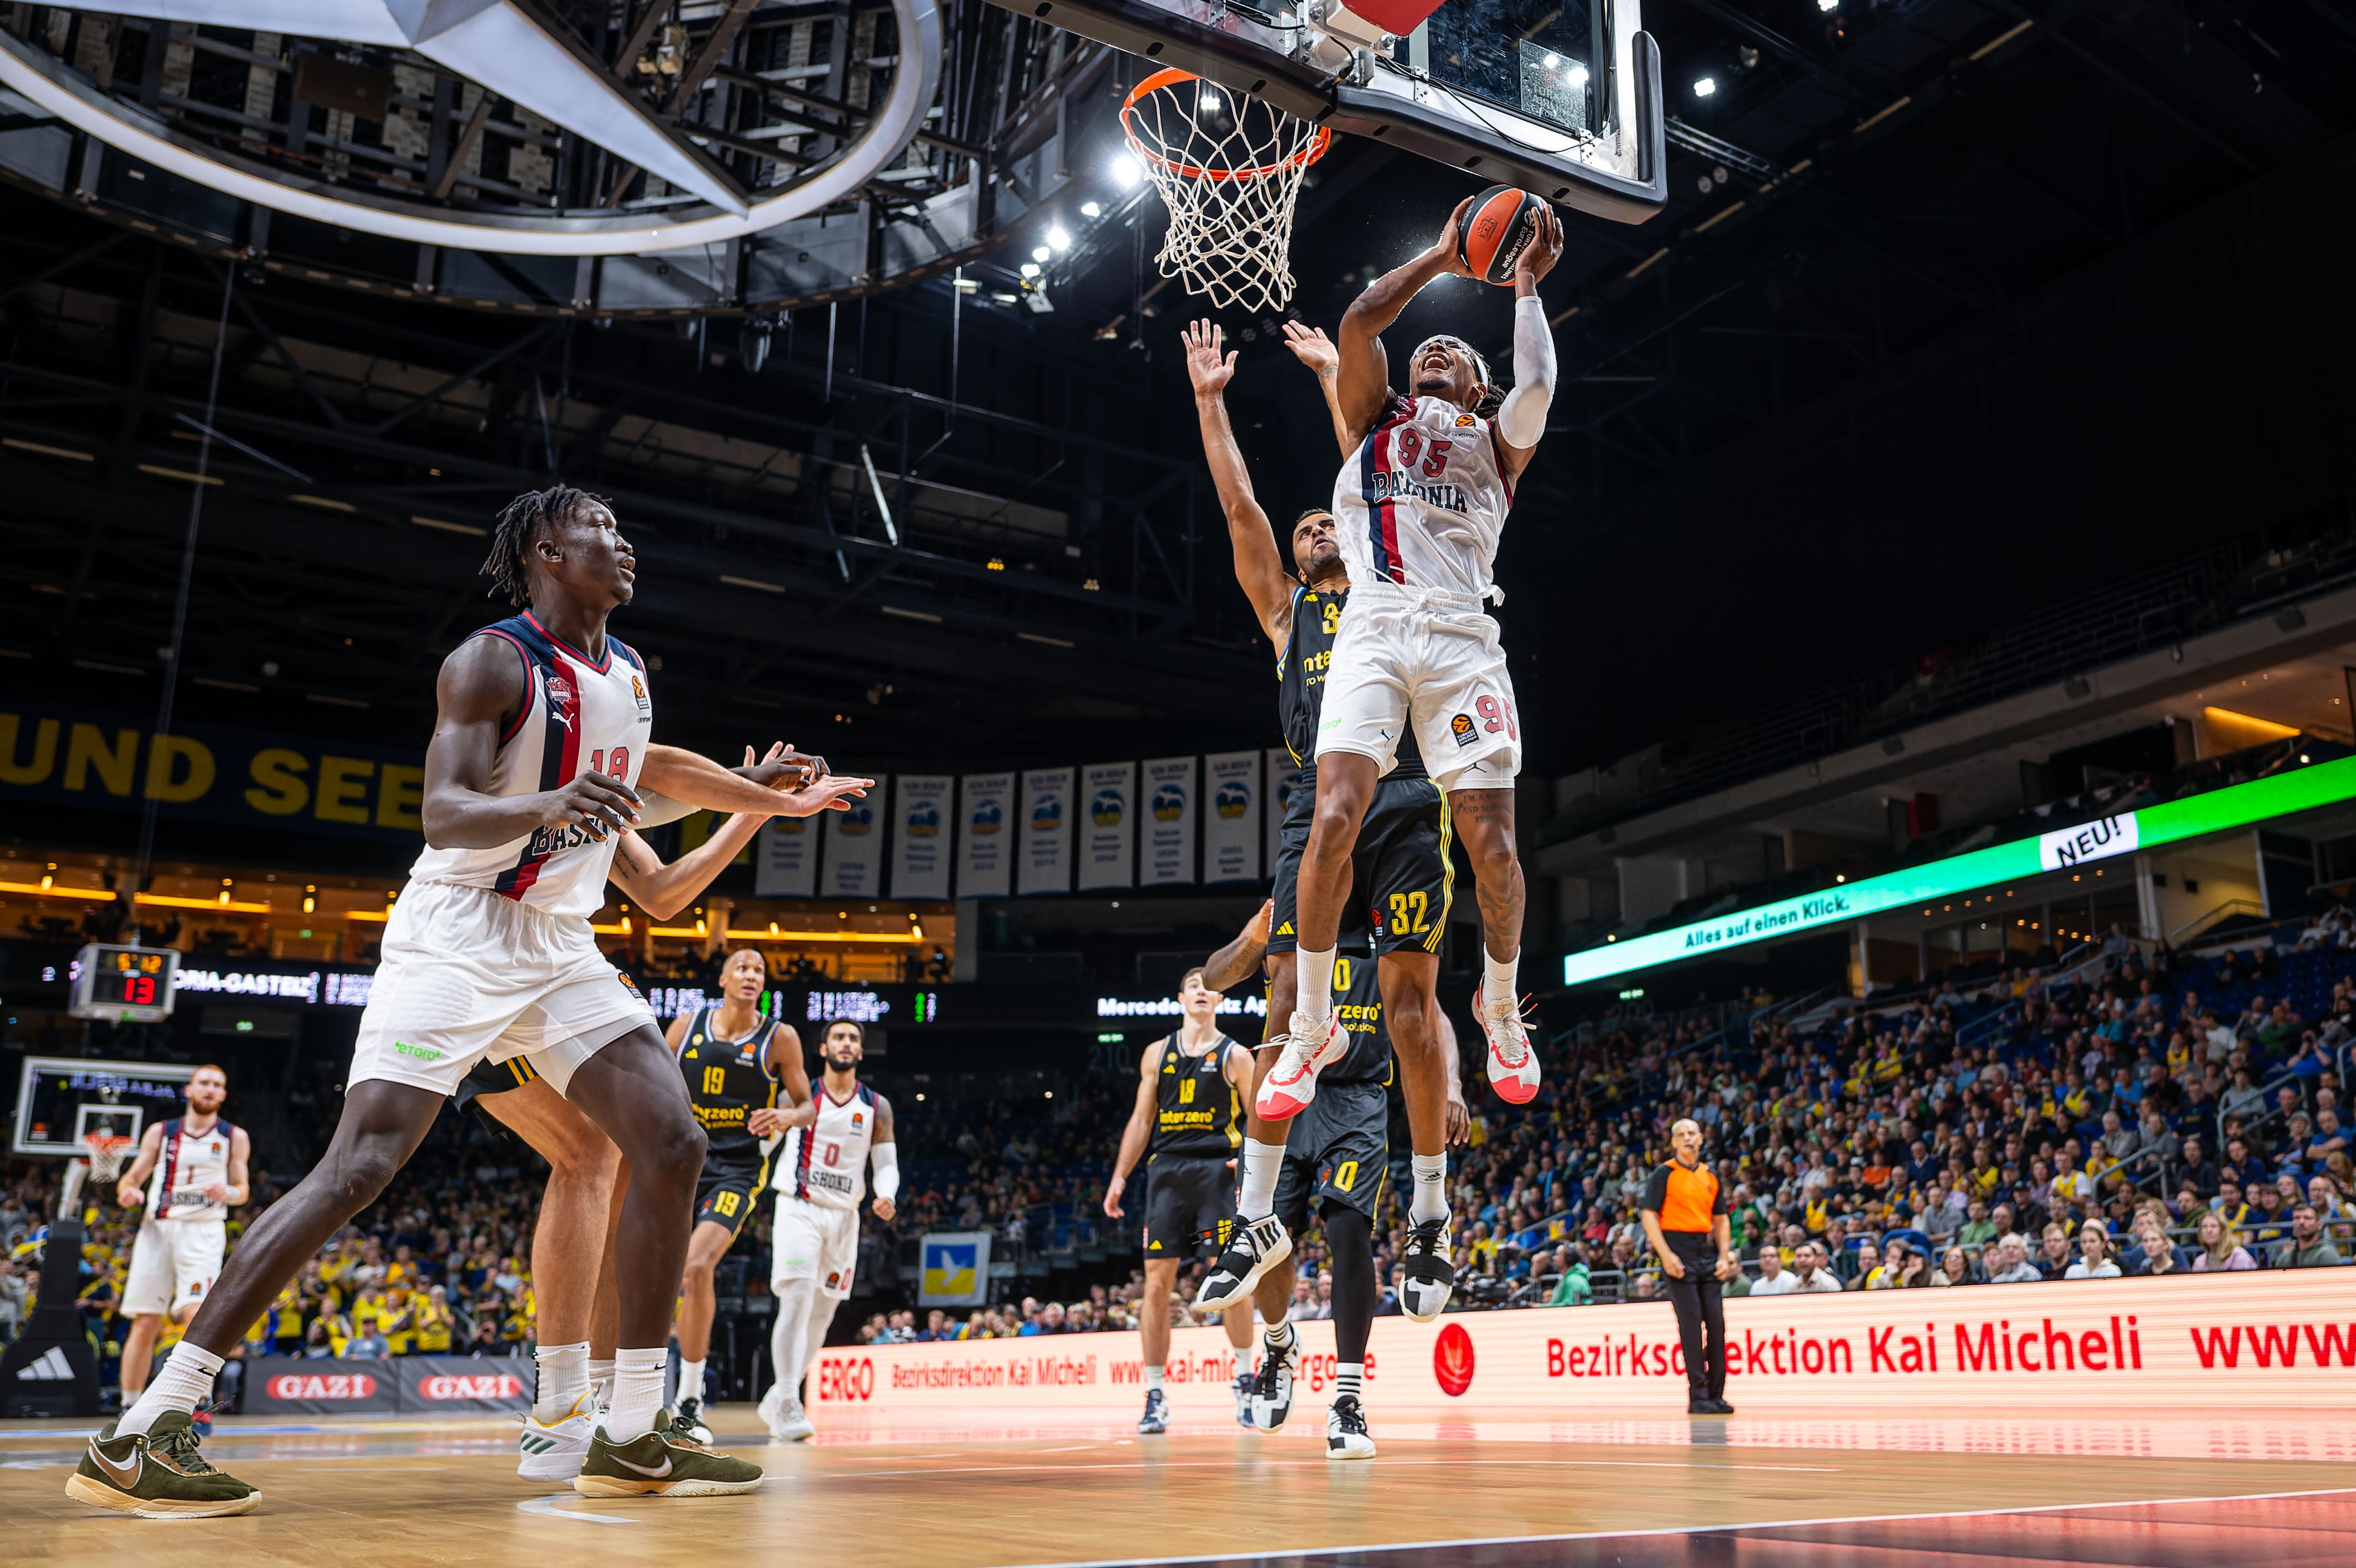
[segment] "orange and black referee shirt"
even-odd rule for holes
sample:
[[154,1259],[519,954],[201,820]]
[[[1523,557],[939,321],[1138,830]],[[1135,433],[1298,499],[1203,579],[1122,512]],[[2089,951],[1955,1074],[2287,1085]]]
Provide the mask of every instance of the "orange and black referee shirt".
[[1707,1164],[1699,1164],[1689,1169],[1673,1159],[1657,1168],[1647,1181],[1641,1201],[1642,1210],[1657,1214],[1664,1233],[1674,1236],[1681,1232],[1708,1238],[1712,1232],[1716,1216],[1730,1213],[1730,1205],[1719,1179]]

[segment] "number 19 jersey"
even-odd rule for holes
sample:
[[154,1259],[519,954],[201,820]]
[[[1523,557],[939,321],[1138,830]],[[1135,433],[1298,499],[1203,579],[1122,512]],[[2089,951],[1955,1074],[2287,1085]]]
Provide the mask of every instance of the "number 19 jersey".
[[[605,659],[595,660],[552,635],[529,611],[477,633],[511,644],[525,664],[526,697],[515,719],[500,737],[487,793],[505,798],[559,789],[586,773],[598,773],[636,787],[652,726],[644,663],[633,649],[608,635]],[[605,881],[619,837],[594,838],[584,825],[543,827],[493,848],[426,848],[411,869],[412,882],[441,882],[484,888],[551,914],[587,917],[604,905]]]
[[877,1104],[873,1091],[861,1083],[848,1100],[838,1103],[821,1083],[816,1093],[818,1115],[815,1125],[788,1131],[773,1185],[778,1191],[819,1207],[856,1211],[865,1192],[865,1171],[875,1126]]

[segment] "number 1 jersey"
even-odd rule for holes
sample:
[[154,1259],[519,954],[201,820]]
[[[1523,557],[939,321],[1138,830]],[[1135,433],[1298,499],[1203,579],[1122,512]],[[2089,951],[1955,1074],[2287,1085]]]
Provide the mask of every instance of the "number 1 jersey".
[[[524,665],[527,694],[519,713],[499,740],[487,794],[507,798],[558,789],[586,773],[601,773],[636,788],[651,730],[651,709],[643,661],[632,649],[608,635],[605,659],[596,660],[554,637],[528,611],[475,634],[505,641],[518,652]],[[484,888],[552,914],[587,917],[602,907],[617,836],[594,838],[584,825],[542,827],[494,848],[426,848],[411,868],[412,882],[444,882]]]

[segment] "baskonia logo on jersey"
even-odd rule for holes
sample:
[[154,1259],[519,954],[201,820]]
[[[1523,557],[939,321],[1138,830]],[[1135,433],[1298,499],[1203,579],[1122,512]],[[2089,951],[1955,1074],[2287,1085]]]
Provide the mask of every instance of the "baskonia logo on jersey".
[[547,699],[556,717],[569,725],[577,693],[569,679],[560,672],[552,669],[546,674],[544,683]]
[[1248,809],[1250,799],[1249,788],[1238,780],[1228,780],[1222,783],[1215,794],[1214,805],[1216,815],[1225,819],[1240,818]]
[[1450,722],[1451,731],[1460,748],[1472,743],[1477,737],[1473,721],[1468,714],[1460,712],[1452,717]]
[[1175,822],[1183,814],[1186,803],[1185,792],[1179,784],[1166,784],[1156,788],[1151,805],[1152,813],[1157,821]]
[[1119,827],[1125,814],[1125,799],[1118,790],[1108,789],[1099,792],[1091,803],[1091,818],[1096,826],[1108,828]]

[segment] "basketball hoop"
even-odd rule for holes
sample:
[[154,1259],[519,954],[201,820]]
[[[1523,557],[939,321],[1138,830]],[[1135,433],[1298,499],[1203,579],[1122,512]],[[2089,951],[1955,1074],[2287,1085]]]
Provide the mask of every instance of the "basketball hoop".
[[137,1141],[134,1138],[101,1130],[89,1132],[80,1141],[87,1152],[83,1157],[70,1162],[59,1205],[59,1214],[70,1213],[80,1219],[79,1200],[87,1180],[112,1187]]
[[1146,77],[1130,92],[1120,113],[1124,133],[1171,214],[1169,229],[1155,261],[1164,276],[1180,277],[1190,293],[1205,295],[1217,309],[1236,305],[1253,312],[1282,308],[1295,290],[1288,259],[1295,207],[1305,172],[1331,146],[1332,132],[1180,69],[1165,69]]

